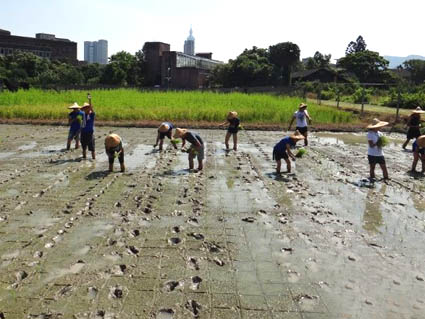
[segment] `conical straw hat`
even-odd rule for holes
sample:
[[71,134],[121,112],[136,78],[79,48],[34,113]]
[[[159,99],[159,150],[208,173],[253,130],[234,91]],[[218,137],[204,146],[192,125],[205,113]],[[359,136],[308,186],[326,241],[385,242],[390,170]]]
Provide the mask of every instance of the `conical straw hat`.
[[187,129],[176,128],[174,136],[174,138],[181,138],[187,131]]
[[159,126],[158,131],[162,133],[167,133],[170,128],[168,124],[164,123],[163,123]]
[[73,102],[75,103],[67,108],[70,109],[79,109],[82,107],[80,106],[75,102]]
[[367,128],[367,129],[371,129],[380,128],[385,126],[389,124],[390,123],[383,121],[378,120],[380,119],[375,118],[374,120],[373,118],[372,124],[368,125]]
[[112,148],[118,146],[120,144],[121,140],[120,136],[116,134],[109,134],[105,139],[105,146],[108,148]]

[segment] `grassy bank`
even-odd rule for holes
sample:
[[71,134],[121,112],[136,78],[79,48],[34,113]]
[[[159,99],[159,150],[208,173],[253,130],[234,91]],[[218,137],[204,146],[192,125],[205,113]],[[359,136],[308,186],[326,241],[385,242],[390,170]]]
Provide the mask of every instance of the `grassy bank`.
[[[301,100],[297,98],[283,97],[277,97],[261,94],[248,95],[239,93],[224,94],[205,92],[144,92],[128,89],[119,89],[117,90],[96,90],[91,92],[93,99],[93,104],[99,120],[110,121],[117,121],[124,120],[129,121],[148,120],[159,121],[163,120],[178,121],[196,121],[219,122],[224,120],[228,111],[237,110],[242,121],[248,123],[280,123],[289,121]],[[65,119],[69,111],[66,107],[75,102],[82,104],[86,99],[87,91],[66,91],[60,92],[31,89],[27,91],[20,91],[15,93],[7,92],[0,93],[0,118],[35,119]],[[330,124],[352,123],[356,119],[351,113],[337,110],[331,107],[320,106],[310,103],[308,110],[315,123]]]

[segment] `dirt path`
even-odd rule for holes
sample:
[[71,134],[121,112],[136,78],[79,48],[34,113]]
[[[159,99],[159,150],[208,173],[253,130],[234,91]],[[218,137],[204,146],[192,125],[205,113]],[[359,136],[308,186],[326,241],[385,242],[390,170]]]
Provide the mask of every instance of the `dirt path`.
[[[392,180],[388,185],[379,182],[373,187],[358,184],[367,174],[365,134],[342,134],[318,133],[312,137],[307,155],[296,163],[295,173],[276,178],[270,150],[282,135],[278,132],[241,131],[239,152],[226,153],[223,149],[224,130],[198,130],[207,143],[205,169],[203,173],[188,173],[186,154],[169,149],[161,153],[153,151],[155,129],[101,127],[96,131],[97,161],[82,160],[80,151],[63,152],[67,128],[47,126],[1,125],[0,164],[0,318],[263,318],[422,318],[425,311],[425,274],[423,242],[425,229],[424,179],[407,175],[412,154],[400,151],[401,136],[393,134],[393,143],[386,148],[386,156]],[[118,132],[124,139],[128,172],[108,174],[102,139],[110,131]]]

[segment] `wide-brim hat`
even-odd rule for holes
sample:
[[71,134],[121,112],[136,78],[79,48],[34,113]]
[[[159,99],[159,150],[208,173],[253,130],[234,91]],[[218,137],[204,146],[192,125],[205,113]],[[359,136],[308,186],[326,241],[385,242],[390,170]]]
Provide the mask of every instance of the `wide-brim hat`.
[[230,119],[232,119],[237,118],[238,114],[236,111],[230,111],[228,114],[227,118]]
[[171,127],[167,124],[165,123],[163,123],[159,126],[158,131],[162,133],[167,133],[170,128]]
[[291,136],[290,134],[290,138],[296,141],[305,139],[305,135],[304,137],[297,129]]
[[176,138],[181,138],[187,131],[187,129],[176,128],[175,132],[173,137]]
[[92,105],[86,102],[80,107],[83,108],[91,106]]
[[422,109],[419,105],[414,111],[411,112],[414,114],[421,114],[425,113],[424,109],[423,111]]
[[425,148],[425,135],[422,135],[416,139],[416,141],[417,145],[421,148]]
[[105,146],[108,148],[112,148],[118,146],[120,144],[121,140],[120,136],[116,134],[109,134],[105,139]]
[[307,104],[303,103],[301,103],[298,108],[299,108],[299,110],[303,108],[307,108],[308,107]]
[[390,123],[388,122],[378,120],[380,119],[375,118],[374,120],[373,118],[372,124],[368,125],[367,128],[368,129],[374,129],[383,127],[388,125]]
[[79,109],[82,107],[80,106],[75,102],[74,103],[74,104],[70,106],[68,106],[68,109]]

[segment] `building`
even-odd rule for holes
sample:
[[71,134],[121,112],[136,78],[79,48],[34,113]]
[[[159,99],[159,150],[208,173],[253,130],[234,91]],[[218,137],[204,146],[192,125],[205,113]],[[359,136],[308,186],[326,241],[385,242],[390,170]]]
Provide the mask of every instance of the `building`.
[[190,29],[190,33],[188,38],[187,39],[184,43],[184,53],[190,55],[195,55],[195,38],[193,37],[192,30],[192,26]]
[[37,33],[35,38],[16,36],[12,35],[9,31],[0,29],[0,55],[9,55],[19,51],[30,52],[40,57],[56,60],[65,60],[72,63],[77,63],[77,43],[64,38],[56,38],[54,34]]
[[107,64],[108,62],[108,44],[107,40],[100,40],[98,41],[85,41],[84,44],[84,61],[91,63]]
[[159,86],[167,88],[173,88],[196,89],[208,86],[208,76],[215,67],[223,62],[217,61],[212,59],[212,53],[201,53],[196,55],[173,51],[170,51],[170,45],[162,42],[146,42],[143,48],[146,62],[146,75],[145,80],[147,85],[152,86]]

